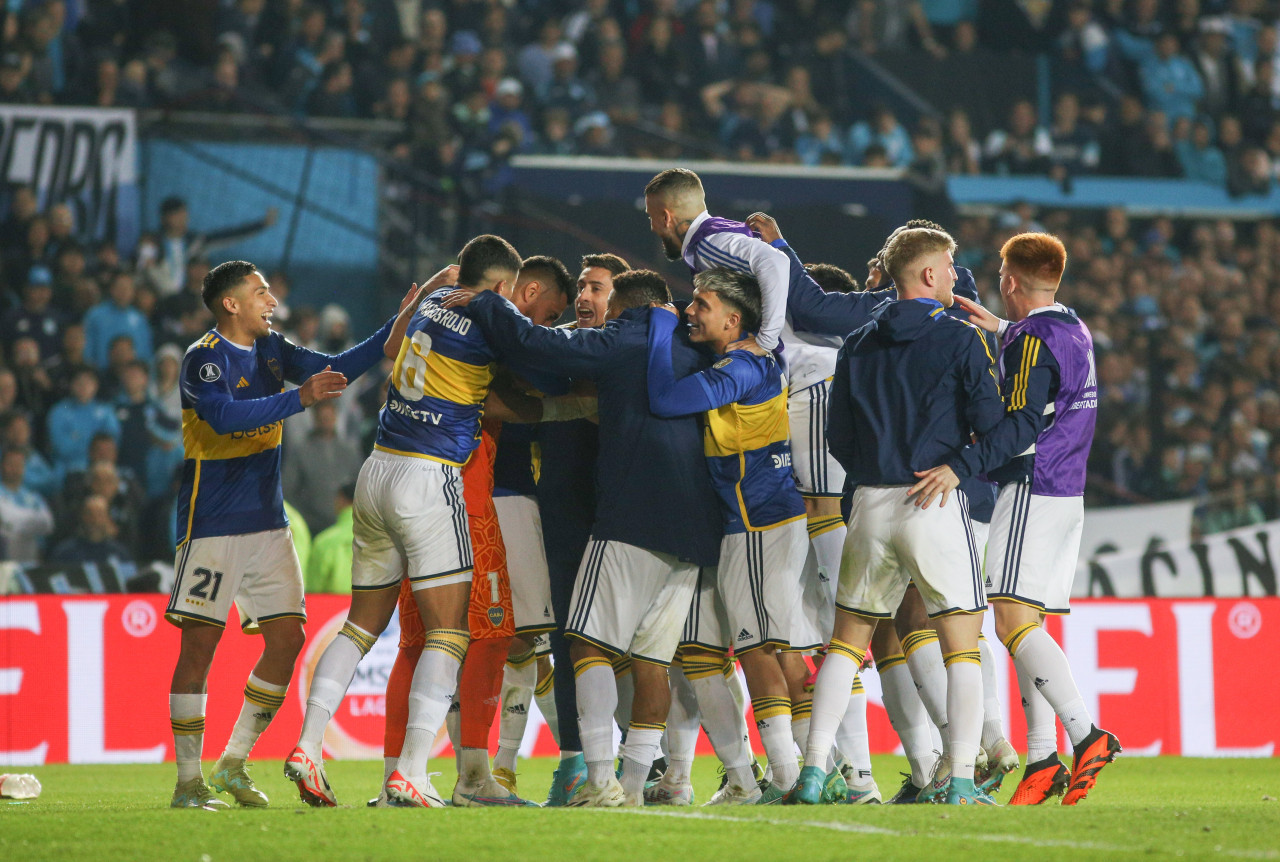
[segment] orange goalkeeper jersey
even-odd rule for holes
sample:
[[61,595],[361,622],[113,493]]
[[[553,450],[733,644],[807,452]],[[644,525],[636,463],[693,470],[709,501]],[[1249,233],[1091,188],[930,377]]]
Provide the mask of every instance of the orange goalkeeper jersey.
[[[501,423],[484,421],[479,446],[462,470],[465,502],[473,551],[474,568],[467,625],[472,639],[487,639],[513,637],[515,632],[512,598],[504,545],[493,500],[494,474],[494,459]],[[424,632],[408,580],[402,582],[399,606],[401,632],[400,647],[421,646],[424,640]]]

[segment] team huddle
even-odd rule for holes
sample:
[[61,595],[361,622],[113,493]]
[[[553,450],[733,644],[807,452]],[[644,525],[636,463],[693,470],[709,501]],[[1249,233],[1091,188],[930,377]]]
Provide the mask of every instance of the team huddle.
[[[181,379],[185,457],[175,581],[166,617],[183,631],[169,702],[179,772],[173,807],[225,808],[216,791],[254,808],[269,804],[245,768],[250,750],[283,703],[304,638],[305,598],[281,498],[282,420],[342,391],[385,357],[395,360],[375,444],[355,485],[351,611],[313,670],[301,735],[283,770],[309,805],[337,805],[322,762],[325,732],[364,657],[398,612],[402,636],[387,688],[383,787],[373,806],[533,806],[517,792],[515,759],[535,697],[562,752],[546,806],[692,805],[691,765],[701,729],[724,767],[721,786],[706,804],[995,804],[992,795],[1021,764],[1003,729],[993,654],[980,630],[990,601],[997,635],[1013,659],[1028,729],[1026,768],[1008,804],[1078,803],[1121,749],[1116,737],[1096,726],[1060,647],[1041,627],[1046,614],[1066,614],[1082,532],[1085,465],[1096,422],[1097,384],[1089,329],[1055,297],[1067,262],[1063,244],[1050,234],[1017,234],[1001,248],[1000,289],[1007,321],[982,308],[972,274],[953,264],[955,242],[939,225],[915,220],[894,231],[871,262],[865,291],[841,268],[804,262],[763,212],[741,222],[709,216],[698,175],[671,168],[644,188],[651,233],[693,273],[693,300],[677,310],[664,277],[604,253],[585,256],[577,282],[554,257],[522,257],[500,236],[475,237],[451,265],[405,295],[398,314],[361,344],[332,357],[296,346],[270,328],[275,299],[254,265],[234,260],[210,271],[202,293],[218,325],[186,352]],[[206,784],[201,768],[208,669],[234,603],[244,629],[264,638],[231,738]],[[895,794],[883,797],[872,774],[862,673],[873,666],[911,771]],[[433,786],[428,762],[443,724],[454,747],[458,777],[449,802]],[[768,767],[756,763],[745,716],[748,698]],[[1058,758],[1057,721],[1074,747],[1070,769]],[[500,747],[491,761],[488,741],[497,717]],[[553,327],[571,305],[575,322]]]

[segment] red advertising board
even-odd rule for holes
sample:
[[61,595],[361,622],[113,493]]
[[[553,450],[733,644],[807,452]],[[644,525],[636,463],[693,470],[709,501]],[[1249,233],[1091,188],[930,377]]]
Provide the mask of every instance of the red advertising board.
[[[1213,600],[1077,600],[1069,618],[1051,620],[1049,630],[1064,646],[1081,691],[1099,723],[1117,734],[1130,754],[1183,754],[1201,756],[1272,756],[1280,739],[1280,687],[1273,684],[1265,662],[1280,654],[1280,598]],[[179,642],[178,631],[163,620],[164,596],[14,596],[0,599],[0,764],[156,762],[173,758],[166,694]],[[395,641],[385,636],[364,661],[325,741],[330,757],[381,757],[385,681],[395,654]],[[310,676],[321,651],[342,625],[347,604],[345,596],[309,596],[308,642],[284,708],[253,751],[256,758],[283,759],[298,737]],[[209,682],[206,757],[216,756],[227,739],[241,703],[243,685],[260,651],[260,641],[230,628],[224,637]],[[993,638],[1009,736],[1021,748],[1025,732],[1008,659]],[[880,701],[875,672],[866,672],[872,751],[891,752],[897,744]],[[525,742],[526,754],[554,754],[554,742],[539,716],[533,716]]]

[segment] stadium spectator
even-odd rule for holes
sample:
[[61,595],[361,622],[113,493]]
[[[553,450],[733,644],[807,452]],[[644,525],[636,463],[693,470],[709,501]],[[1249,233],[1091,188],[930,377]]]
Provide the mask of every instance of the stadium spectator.
[[144,315],[133,306],[136,294],[135,278],[130,272],[121,270],[112,277],[108,291],[108,297],[88,312],[85,316],[84,322],[86,345],[85,352],[87,360],[100,370],[108,369],[113,343],[117,337],[127,337],[132,343],[137,358],[149,362],[152,356],[152,338],[150,328]]
[[207,256],[214,251],[245,240],[270,227],[275,223],[279,212],[274,208],[268,208],[261,220],[208,232],[199,232],[190,230],[189,213],[185,200],[178,197],[167,197],[160,204],[161,234],[158,241],[158,249],[156,286],[162,296],[179,292],[183,287],[188,260]]
[[305,587],[307,593],[327,593],[345,595],[350,592],[353,545],[353,505],[355,486],[351,483],[341,486],[335,494],[332,503],[335,521],[313,538],[305,571]]
[[120,432],[119,423],[111,407],[97,399],[99,381],[97,373],[91,368],[81,367],[72,374],[70,382],[70,395],[56,403],[49,412],[47,423],[47,440],[54,467],[63,476],[72,471],[87,469],[90,443],[96,433],[103,432],[118,440]]
[[3,560],[24,564],[39,563],[41,544],[54,528],[53,515],[44,499],[35,491],[26,485],[27,453],[22,448],[8,447],[0,454],[0,547],[3,551]]
[[1198,101],[1204,96],[1204,86],[1202,78],[1193,63],[1181,53],[1176,33],[1166,32],[1155,38],[1155,54],[1141,65],[1140,74],[1148,108],[1161,113],[1171,121],[1183,117],[1192,117],[1195,113]]
[[1052,149],[1052,141],[1047,130],[1037,125],[1034,107],[1027,101],[1018,101],[1011,107],[1008,130],[995,130],[988,137],[985,144],[982,165],[984,172],[1003,174],[1042,174],[1048,171]]
[[338,428],[339,410],[336,404],[321,402],[312,409],[313,427],[304,438],[292,443],[285,457],[283,480],[284,494],[301,513],[313,535],[327,528],[333,522],[334,514],[332,503],[336,490],[354,480],[364,459],[364,452],[350,439],[340,434]]
[[17,338],[26,337],[34,339],[42,359],[56,355],[60,344],[63,321],[62,315],[51,305],[54,296],[52,274],[48,267],[40,265],[29,270],[23,286],[21,306],[14,313],[5,315],[0,325],[0,340],[10,349],[5,352],[10,353]]
[[904,167],[911,163],[914,156],[909,135],[892,111],[884,105],[874,107],[868,120],[854,123],[849,133],[846,164],[865,165],[868,161],[868,151],[874,146],[882,151],[889,166]]
[[37,447],[33,445],[32,423],[28,415],[13,409],[0,414],[0,453],[15,450],[25,452],[25,471],[22,481],[24,487],[41,495],[47,500],[55,497],[60,485],[60,477]]
[[1178,139],[1175,143],[1175,149],[1184,177],[1188,179],[1213,184],[1219,187],[1225,187],[1227,176],[1227,166],[1222,151],[1212,144],[1211,132],[1207,121],[1201,119],[1192,124],[1190,136]]
[[126,566],[132,559],[129,549],[117,540],[119,529],[112,519],[108,500],[98,495],[88,495],[83,501],[78,511],[78,521],[75,534],[57,544],[49,555],[48,562],[53,564],[64,563],[93,563],[100,566]]

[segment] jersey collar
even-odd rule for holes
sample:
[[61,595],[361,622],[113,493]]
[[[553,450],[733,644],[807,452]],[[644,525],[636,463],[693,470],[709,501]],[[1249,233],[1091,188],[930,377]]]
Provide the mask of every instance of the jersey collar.
[[711,217],[708,210],[704,210],[701,214],[694,219],[684,237],[681,250],[682,258],[687,253],[690,242],[696,233],[701,224]]

